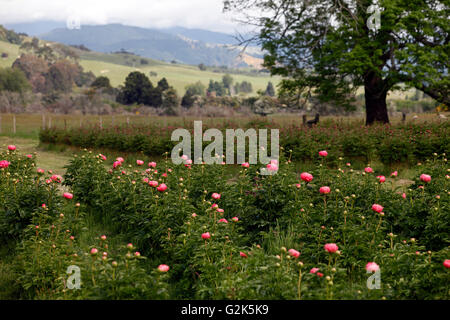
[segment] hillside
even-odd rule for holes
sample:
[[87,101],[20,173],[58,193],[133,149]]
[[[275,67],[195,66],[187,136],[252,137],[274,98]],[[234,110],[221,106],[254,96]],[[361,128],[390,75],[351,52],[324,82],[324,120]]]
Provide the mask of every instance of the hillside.
[[[108,54],[97,52],[88,52],[77,50],[77,53],[81,56],[80,65],[87,71],[91,71],[97,76],[103,75],[109,77],[112,85],[116,87],[123,84],[126,77],[130,72],[138,70],[146,74],[154,84],[164,76],[168,81],[177,91],[180,95],[184,94],[186,85],[200,81],[207,87],[210,79],[219,80],[223,77],[224,73],[208,71],[201,71],[195,66],[166,63],[158,60],[146,59],[148,64],[144,65],[138,64],[141,58],[136,56],[120,54]],[[273,78],[266,75],[255,76],[243,75],[236,75],[232,74],[234,81],[237,82],[247,81],[252,83],[254,94],[259,89],[264,90],[270,80],[274,85],[279,82],[278,78]],[[0,41],[0,54],[5,51],[8,55],[8,58],[0,58],[0,67],[10,67],[19,54],[19,46],[2,41]],[[138,63],[135,67],[127,65],[132,59],[136,59]],[[150,76],[150,71],[156,72],[158,76]]]
[[[221,43],[227,39],[233,45],[233,38],[229,35],[199,30],[193,30],[181,28],[170,29],[165,32],[155,29],[148,29],[117,24],[108,25],[84,26],[79,29],[58,28],[40,36],[41,39],[62,43],[68,45],[84,45],[92,50],[105,53],[115,52],[122,49],[149,58],[167,61],[176,61],[180,63],[196,65],[200,63],[213,66],[219,66],[224,65],[230,67],[247,66],[245,62],[239,58],[239,51]],[[217,43],[205,42],[199,39],[211,41],[217,36]]]

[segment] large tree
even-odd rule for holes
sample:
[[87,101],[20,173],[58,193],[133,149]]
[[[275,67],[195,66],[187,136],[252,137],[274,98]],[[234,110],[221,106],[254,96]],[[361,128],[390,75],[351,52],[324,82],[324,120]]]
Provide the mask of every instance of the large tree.
[[285,78],[280,84],[282,92],[289,92],[305,99],[314,93],[322,102],[333,102],[340,105],[349,106],[357,89],[362,86],[365,92],[366,124],[377,122],[389,123],[386,102],[388,91],[401,88],[415,87],[440,102],[450,105],[449,90],[450,84],[449,73],[449,32],[450,0],[380,0],[376,7],[371,0],[224,0],[224,10],[236,12],[239,19],[257,27],[257,38],[265,51],[264,64],[274,75],[280,75]]

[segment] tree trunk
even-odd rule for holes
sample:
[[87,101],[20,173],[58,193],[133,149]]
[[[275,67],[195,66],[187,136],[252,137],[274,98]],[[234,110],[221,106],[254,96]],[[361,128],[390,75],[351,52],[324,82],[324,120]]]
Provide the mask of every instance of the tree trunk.
[[365,78],[364,84],[365,92],[366,118],[366,125],[370,125],[374,123],[374,122],[389,123],[389,119],[387,109],[386,99],[388,90],[387,90],[384,82],[381,78],[376,75],[371,74]]

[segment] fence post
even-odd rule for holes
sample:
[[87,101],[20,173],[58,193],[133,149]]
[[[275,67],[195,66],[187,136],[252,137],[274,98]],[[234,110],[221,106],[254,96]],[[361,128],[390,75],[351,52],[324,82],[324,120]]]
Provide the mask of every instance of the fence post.
[[16,117],[14,113],[13,116],[13,133],[16,134]]

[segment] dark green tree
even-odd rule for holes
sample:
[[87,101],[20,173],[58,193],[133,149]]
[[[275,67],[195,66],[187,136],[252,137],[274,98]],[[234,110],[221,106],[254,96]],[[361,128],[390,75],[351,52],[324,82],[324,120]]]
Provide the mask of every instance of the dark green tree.
[[222,82],[224,87],[229,90],[230,90],[231,86],[233,82],[233,78],[228,74],[225,74],[222,78]]
[[128,104],[133,104],[133,103],[150,105],[150,95],[153,90],[153,86],[151,82],[146,75],[138,71],[134,71],[129,74],[126,79],[124,87],[122,89],[122,93],[118,96],[121,103]]
[[[246,14],[247,21],[260,27],[258,39],[265,53],[264,64],[273,74],[284,76],[279,89],[306,97],[313,93],[322,101],[349,107],[358,88],[363,87],[365,91],[366,124],[377,122],[389,123],[386,102],[388,91],[398,89],[400,84],[417,88],[440,102],[450,105],[449,51],[450,25],[448,21],[450,10],[448,0],[379,0],[379,6],[373,5],[371,0],[312,0],[308,1],[290,0],[230,0],[224,2],[224,10]],[[264,15],[253,15],[257,11],[264,11]]]
[[32,88],[26,77],[24,73],[20,70],[16,68],[0,68],[0,91],[6,91],[17,92],[21,93]]
[[166,90],[169,89],[169,85],[166,79],[167,78],[163,78],[157,83],[157,87],[161,92]]
[[176,91],[173,87],[169,87],[168,89],[162,92],[162,102],[161,106],[164,110],[165,115],[176,115],[177,111],[176,110],[179,105],[179,99]]
[[273,85],[272,82],[269,81],[265,91],[265,94],[272,97],[275,96],[275,90]]
[[222,82],[221,82],[210,80],[209,85],[207,91],[209,93],[215,92],[216,96],[225,96],[227,92],[227,91]]
[[109,78],[105,76],[99,76],[92,82],[91,87],[98,88],[104,88],[108,89],[112,87],[111,86]]

